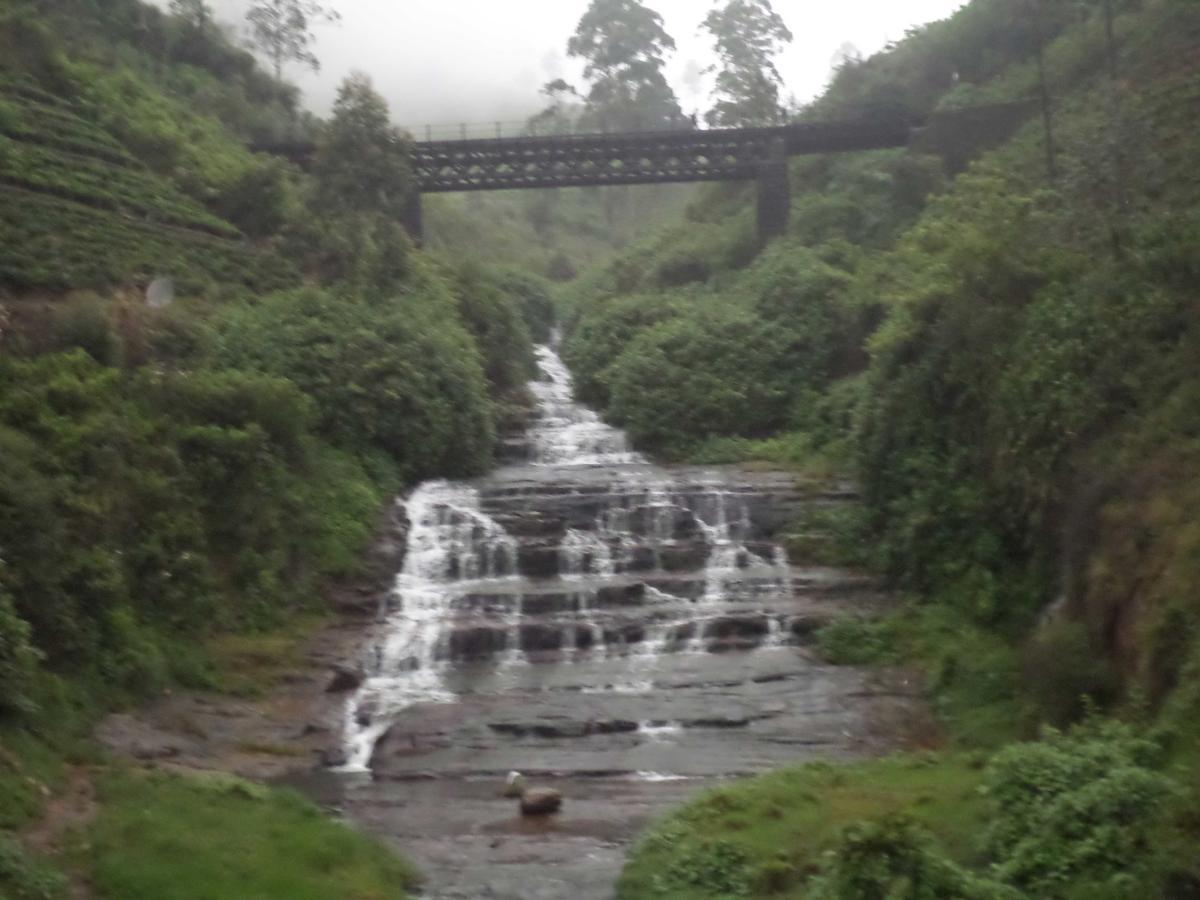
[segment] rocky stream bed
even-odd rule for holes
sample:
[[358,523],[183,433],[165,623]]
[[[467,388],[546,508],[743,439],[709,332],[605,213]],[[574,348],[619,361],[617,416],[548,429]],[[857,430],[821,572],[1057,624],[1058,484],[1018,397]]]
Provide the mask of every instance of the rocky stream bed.
[[[815,630],[833,617],[868,612],[887,602],[871,582],[848,572],[792,565],[774,538],[810,506],[844,503],[850,494],[843,486],[801,486],[788,474],[726,467],[656,467],[626,448],[624,436],[573,401],[568,373],[551,348],[539,348],[538,415],[524,439],[509,442],[510,462],[486,477],[470,483],[429,482],[398,502],[372,562],[381,583],[341,596],[348,615],[311,644],[310,669],[251,702],[196,696],[166,698],[155,708],[110,720],[100,733],[115,750],[166,765],[229,769],[253,777],[281,778],[393,844],[416,862],[427,878],[423,896],[440,900],[608,900],[629,844],[651,819],[717,781],[804,760],[858,757],[893,748],[920,714],[915,687],[903,674],[823,665],[809,647]],[[521,817],[516,801],[500,796],[506,774],[513,771],[564,794],[563,810],[551,817]],[[344,673],[331,693],[329,669],[338,663]]]

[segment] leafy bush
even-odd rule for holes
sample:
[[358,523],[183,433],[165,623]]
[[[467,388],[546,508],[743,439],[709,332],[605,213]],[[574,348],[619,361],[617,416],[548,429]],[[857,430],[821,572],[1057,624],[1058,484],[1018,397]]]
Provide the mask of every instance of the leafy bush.
[[1164,803],[1176,789],[1169,780],[1152,769],[1161,751],[1153,742],[1135,736],[1130,726],[1096,718],[1066,733],[1048,730],[1039,742],[1007,746],[994,757],[989,768],[989,792],[997,811],[987,834],[996,877],[1032,895],[1046,897],[1077,896],[1081,884],[1100,885],[1125,876],[1130,897],[1152,894],[1146,879],[1156,868],[1154,833],[1164,816]]
[[0,559],[0,719],[15,713],[27,713],[33,710],[32,687],[39,659],[39,655],[30,642],[31,630],[27,622],[18,615],[12,601],[3,588],[3,561]]
[[362,452],[381,451],[394,458],[404,479],[478,473],[492,457],[493,429],[481,361],[473,341],[432,284],[423,292],[372,302],[310,288],[298,292],[272,295],[256,306],[234,311],[222,324],[218,360],[222,365],[288,378],[315,403],[320,431],[340,446]]
[[556,322],[557,314],[550,283],[538,275],[513,267],[495,269],[494,275],[502,291],[517,301],[531,339],[540,344],[550,344],[553,328]]
[[877,821],[847,826],[830,852],[831,860],[808,894],[816,900],[984,900],[1017,900],[1020,894],[981,878],[951,862],[935,850],[929,837],[905,816],[892,814]]
[[676,315],[686,301],[682,295],[676,296],[635,294],[604,298],[586,306],[577,322],[573,326],[563,348],[564,358],[571,367],[578,396],[583,401],[605,407],[611,402],[611,380],[615,372],[615,361],[638,333]]
[[456,265],[451,276],[462,320],[473,336],[483,358],[485,374],[496,395],[509,395],[522,391],[535,372],[531,339],[521,296],[508,291],[509,284],[478,264],[468,262]]
[[818,645],[822,655],[827,661],[836,665],[868,665],[896,662],[902,656],[896,626],[891,620],[874,620],[841,616],[819,630],[817,637]]
[[105,369],[80,352],[0,362],[0,542],[4,563],[0,581],[18,619],[5,616],[2,627],[8,707],[26,695],[24,681],[34,660],[22,641],[25,634],[54,670],[91,672],[96,685],[139,693],[167,681],[180,657],[167,649],[173,639],[222,627],[255,627],[275,622],[284,611],[310,604],[314,579],[348,570],[366,538],[376,510],[396,481],[377,465],[370,474],[359,459],[319,445],[311,434],[316,417],[310,402],[288,381],[230,371],[163,375]]
[[709,301],[689,309],[686,313],[642,331],[623,351],[613,366],[611,411],[614,421],[626,427],[635,441],[651,450],[680,454],[696,441],[715,434],[760,435],[779,427],[785,420],[787,401],[781,370],[784,355],[778,335],[761,320],[736,308]]
[[105,365],[115,364],[119,356],[119,340],[111,328],[106,305],[101,298],[95,295],[83,295],[70,300],[55,309],[48,349],[63,351],[82,349],[98,363]]

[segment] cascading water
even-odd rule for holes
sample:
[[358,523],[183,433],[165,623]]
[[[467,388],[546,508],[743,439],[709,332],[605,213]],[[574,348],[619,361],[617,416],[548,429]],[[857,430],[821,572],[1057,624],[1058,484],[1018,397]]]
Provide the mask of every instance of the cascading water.
[[[427,877],[421,894],[429,900],[610,900],[626,843],[655,815],[723,778],[809,759],[863,754],[904,689],[891,684],[879,692],[869,676],[850,667],[823,666],[799,646],[819,623],[864,599],[861,579],[824,569],[791,569],[783,549],[765,537],[812,505],[838,501],[827,489],[801,490],[790,473],[657,467],[628,447],[625,436],[573,401],[570,375],[552,347],[538,349],[540,377],[530,387],[538,408],[523,441],[510,438],[505,448],[523,457],[472,483],[430,482],[401,502],[408,521],[407,554],[384,616],[363,655],[366,679],[344,709],[343,767],[372,777],[316,777],[354,821],[403,848]],[[559,826],[533,827],[517,820],[516,804],[498,795],[507,773],[514,769],[566,795]]]
[[409,527],[405,561],[394,588],[394,599],[370,658],[370,675],[346,707],[346,771],[366,771],[375,744],[386,731],[395,712],[416,702],[441,702],[453,699],[440,678],[446,663],[439,658],[454,600],[483,580],[514,577],[516,544],[503,528],[479,510],[479,496],[474,489],[442,480],[422,484],[404,503]]
[[[406,560],[395,584],[394,601],[367,656],[367,679],[346,707],[345,770],[366,771],[375,748],[399,713],[415,704],[454,702],[455,694],[447,679],[462,664],[486,659],[503,672],[525,663],[579,663],[596,655],[624,660],[622,677],[606,681],[608,691],[641,693],[652,689],[654,672],[663,654],[706,651],[729,636],[711,625],[733,611],[753,617],[752,604],[763,596],[790,594],[790,571],[783,549],[772,545],[765,557],[748,547],[752,530],[747,503],[717,483],[680,481],[629,449],[625,435],[573,400],[571,375],[551,346],[537,349],[540,377],[529,385],[538,407],[527,437],[536,486],[568,484],[567,494],[530,488],[554,507],[531,520],[521,506],[526,496],[442,481],[423,484],[404,503],[409,523]],[[783,633],[778,617],[762,610],[757,623],[738,625],[744,645],[780,643]]]

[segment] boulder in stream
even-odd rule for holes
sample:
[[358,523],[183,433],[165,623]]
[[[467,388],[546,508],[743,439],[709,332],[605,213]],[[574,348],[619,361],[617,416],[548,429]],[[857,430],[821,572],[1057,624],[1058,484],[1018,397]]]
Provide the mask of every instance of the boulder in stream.
[[556,789],[538,787],[526,789],[520,797],[520,811],[523,816],[543,816],[553,814],[559,811],[562,805],[563,799],[561,792]]

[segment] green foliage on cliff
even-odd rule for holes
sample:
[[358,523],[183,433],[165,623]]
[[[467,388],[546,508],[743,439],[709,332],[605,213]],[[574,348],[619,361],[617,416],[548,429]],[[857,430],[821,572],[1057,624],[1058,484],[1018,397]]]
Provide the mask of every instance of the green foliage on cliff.
[[221,367],[261,372],[287,379],[312,399],[319,414],[317,428],[328,440],[365,453],[383,453],[393,459],[406,479],[479,473],[491,458],[493,431],[480,353],[442,286],[440,296],[418,290],[391,300],[369,300],[312,289],[275,295],[258,304],[233,312],[225,324],[217,359]]
[[[297,113],[295,90],[266,75],[211,26],[198,27],[134,0],[96,5],[70,0],[52,7],[19,1],[0,12],[0,477],[0,729],[32,728],[84,696],[96,711],[176,682],[208,682],[202,644],[216,633],[271,628],[301,610],[319,609],[322,585],[354,570],[385,499],[416,478],[477,474],[491,462],[498,415],[511,415],[532,368],[530,329],[545,337],[553,314],[548,287],[534,277],[472,265],[435,263],[416,253],[398,221],[412,194],[405,138],[389,124],[387,106],[362,77],[347,81],[328,124]],[[317,139],[312,173],[250,151],[247,140]],[[171,275],[178,297],[168,309],[148,309],[140,298],[148,280]]]

